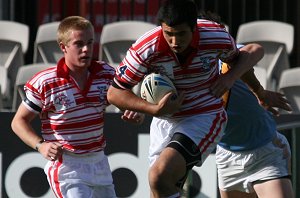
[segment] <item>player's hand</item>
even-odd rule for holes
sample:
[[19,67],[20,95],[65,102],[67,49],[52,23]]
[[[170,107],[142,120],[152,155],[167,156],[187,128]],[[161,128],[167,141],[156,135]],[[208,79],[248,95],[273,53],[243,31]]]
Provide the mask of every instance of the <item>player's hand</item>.
[[226,72],[228,73],[222,74],[216,79],[216,81],[210,86],[210,90],[212,94],[213,95],[218,98],[219,98],[227,91],[232,87],[235,81],[235,78],[232,77],[230,73],[231,72]]
[[262,89],[259,89],[255,94],[257,97],[259,101],[260,105],[272,113],[277,116],[279,116],[279,112],[276,108],[282,109],[287,111],[291,113],[292,109],[288,101],[283,94],[276,92],[271,91]]
[[53,161],[57,160],[62,154],[63,150],[62,144],[61,144],[57,142],[50,142],[44,141],[39,148],[39,151],[43,156],[45,158],[48,160]]
[[165,115],[173,114],[177,112],[181,106],[184,98],[184,93],[182,92],[176,97],[174,97],[174,93],[170,92],[169,92],[161,99],[157,105],[156,105],[158,109],[156,114],[153,116],[157,116],[157,117]]
[[136,111],[125,110],[122,116],[121,117],[124,121],[136,124],[142,124],[144,120],[145,116],[143,113],[135,112]]

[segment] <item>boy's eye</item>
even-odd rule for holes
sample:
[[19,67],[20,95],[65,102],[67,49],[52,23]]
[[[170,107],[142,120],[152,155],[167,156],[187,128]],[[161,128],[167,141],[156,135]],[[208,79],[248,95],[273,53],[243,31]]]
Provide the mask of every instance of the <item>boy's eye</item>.
[[75,43],[76,46],[81,48],[82,47],[85,45],[82,43]]

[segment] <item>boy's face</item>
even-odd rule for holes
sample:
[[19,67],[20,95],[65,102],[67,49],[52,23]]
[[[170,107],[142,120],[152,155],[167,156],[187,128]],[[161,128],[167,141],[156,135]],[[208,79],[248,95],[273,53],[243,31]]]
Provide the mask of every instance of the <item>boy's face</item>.
[[193,33],[190,27],[186,24],[182,24],[171,27],[164,23],[162,23],[162,27],[163,35],[169,46],[174,53],[178,53],[179,54],[185,51],[189,46],[192,40],[193,34]]
[[82,30],[71,30],[69,34],[69,41],[66,45],[62,44],[60,44],[62,49],[64,53],[65,59],[66,62],[69,67],[89,67],[90,64],[92,59],[93,52],[94,36],[94,32],[92,28],[88,28],[90,29]]

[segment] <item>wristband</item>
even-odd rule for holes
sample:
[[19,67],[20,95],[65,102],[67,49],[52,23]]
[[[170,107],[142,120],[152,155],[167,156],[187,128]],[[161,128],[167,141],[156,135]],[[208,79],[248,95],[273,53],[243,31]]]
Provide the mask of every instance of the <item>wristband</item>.
[[36,144],[35,148],[38,152],[40,147],[41,146],[44,141],[45,140],[41,140]]

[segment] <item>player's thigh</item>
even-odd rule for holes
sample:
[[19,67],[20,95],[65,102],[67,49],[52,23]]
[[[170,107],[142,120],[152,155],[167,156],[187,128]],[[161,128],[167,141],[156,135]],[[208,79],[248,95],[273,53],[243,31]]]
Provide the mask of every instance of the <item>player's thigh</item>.
[[291,181],[289,178],[280,178],[282,179],[278,179],[270,180],[254,184],[253,187],[257,194],[260,198],[270,198],[268,197],[277,198],[292,198],[294,197],[293,192]]
[[254,193],[247,193],[234,190],[232,191],[225,191],[219,190],[221,197],[222,198],[257,198],[256,194]]

